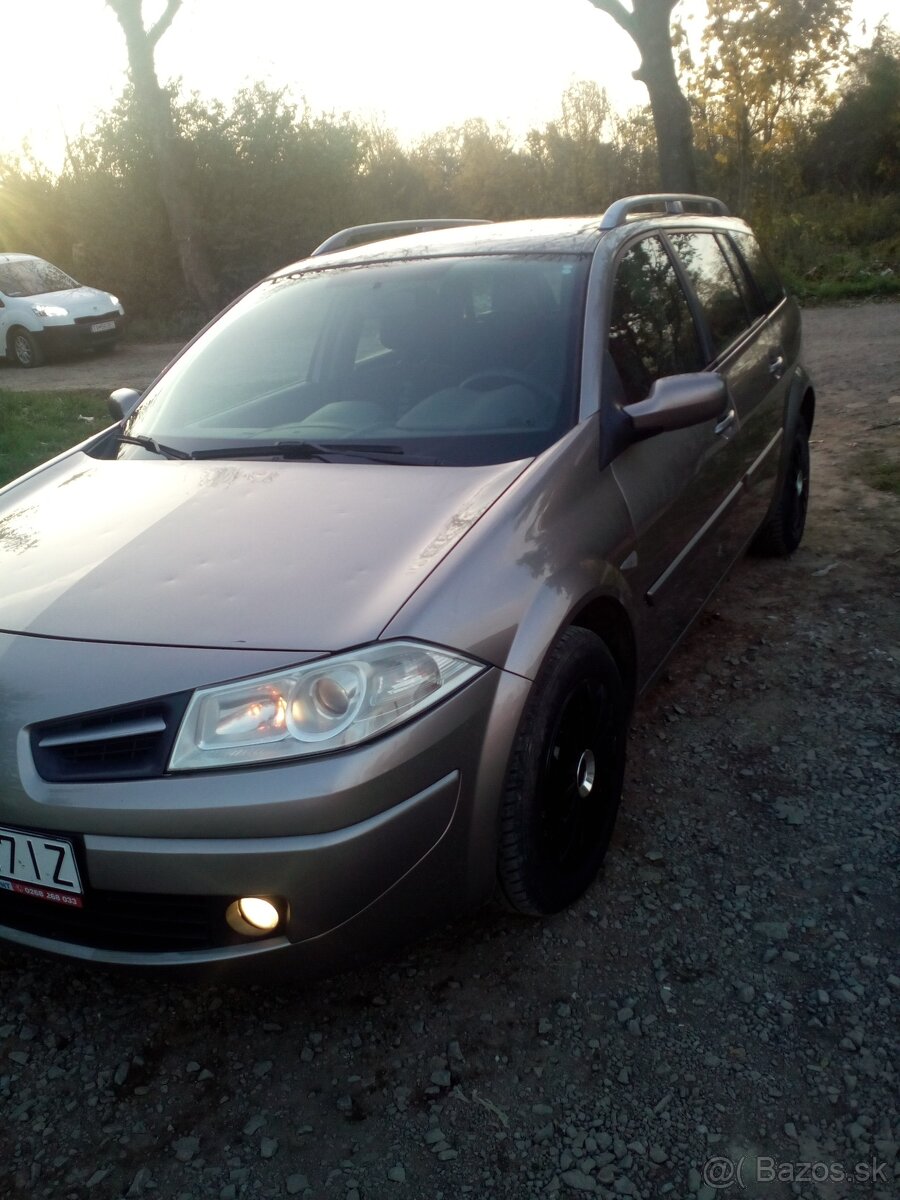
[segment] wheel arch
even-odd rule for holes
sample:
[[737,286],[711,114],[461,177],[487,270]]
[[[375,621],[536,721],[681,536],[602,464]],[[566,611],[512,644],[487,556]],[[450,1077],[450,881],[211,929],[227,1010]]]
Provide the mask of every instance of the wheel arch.
[[815,389],[810,383],[806,388],[800,403],[799,412],[800,416],[804,421],[809,435],[812,431],[815,415],[816,402]]
[[572,617],[570,625],[588,629],[601,638],[613,656],[622,678],[629,709],[633,709],[637,687],[637,648],[634,628],[625,606],[616,598],[610,595],[603,595],[587,601]]

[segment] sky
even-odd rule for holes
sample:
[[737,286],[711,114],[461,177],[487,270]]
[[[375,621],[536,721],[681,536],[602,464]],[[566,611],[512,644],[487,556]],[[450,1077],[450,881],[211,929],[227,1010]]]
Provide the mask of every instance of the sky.
[[[184,90],[227,101],[245,84],[262,81],[274,87],[287,86],[295,100],[306,100],[313,111],[338,112],[381,121],[407,142],[474,116],[505,125],[518,137],[558,115],[562,93],[576,80],[591,80],[604,87],[620,112],[646,102],[646,89],[630,77],[638,62],[634,46],[613,21],[585,0],[271,0],[186,0],[157,48],[157,71],[162,82],[181,77]],[[66,141],[91,128],[98,114],[113,104],[124,87],[127,62],[123,35],[105,0],[36,0],[3,4],[3,102],[0,106],[0,154],[16,154],[27,140],[35,157],[54,171],[62,165]],[[870,33],[891,7],[891,0],[855,0],[852,41],[866,41],[862,21]],[[704,0],[682,0],[681,13],[699,29]],[[163,10],[164,0],[144,0],[146,25]]]

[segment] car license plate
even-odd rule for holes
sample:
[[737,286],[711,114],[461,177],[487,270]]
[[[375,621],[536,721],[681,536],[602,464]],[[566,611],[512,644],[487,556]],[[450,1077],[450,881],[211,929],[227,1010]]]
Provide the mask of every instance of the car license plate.
[[91,332],[98,333],[109,331],[115,329],[116,325],[114,320],[109,320],[91,324]]
[[73,907],[82,907],[82,888],[72,844],[67,840],[24,831],[0,827],[0,889]]

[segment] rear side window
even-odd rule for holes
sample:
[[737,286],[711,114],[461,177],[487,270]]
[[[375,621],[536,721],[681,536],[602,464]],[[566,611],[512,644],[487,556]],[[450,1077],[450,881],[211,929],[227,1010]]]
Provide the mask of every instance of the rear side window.
[[715,357],[719,355],[745,331],[752,321],[734,275],[714,235],[708,232],[672,233],[671,241],[693,285],[708,325]]
[[618,369],[628,405],[646,398],[657,378],[702,370],[703,363],[696,329],[688,302],[670,258],[659,238],[651,237],[640,242],[625,254],[618,267],[613,291],[609,337],[609,351]]
[[758,315],[769,312],[781,302],[785,294],[784,286],[770,260],[752,234],[748,232],[731,232],[730,235],[738,246],[758,294],[759,310]]

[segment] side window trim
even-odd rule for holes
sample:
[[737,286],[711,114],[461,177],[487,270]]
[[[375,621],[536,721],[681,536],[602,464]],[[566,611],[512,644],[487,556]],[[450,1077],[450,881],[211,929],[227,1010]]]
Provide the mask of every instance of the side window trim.
[[687,299],[701,343],[705,364],[704,370],[710,370],[716,358],[712,337],[708,322],[692,282],[667,234],[694,231],[696,227],[687,227],[683,229],[660,230],[659,234]]

